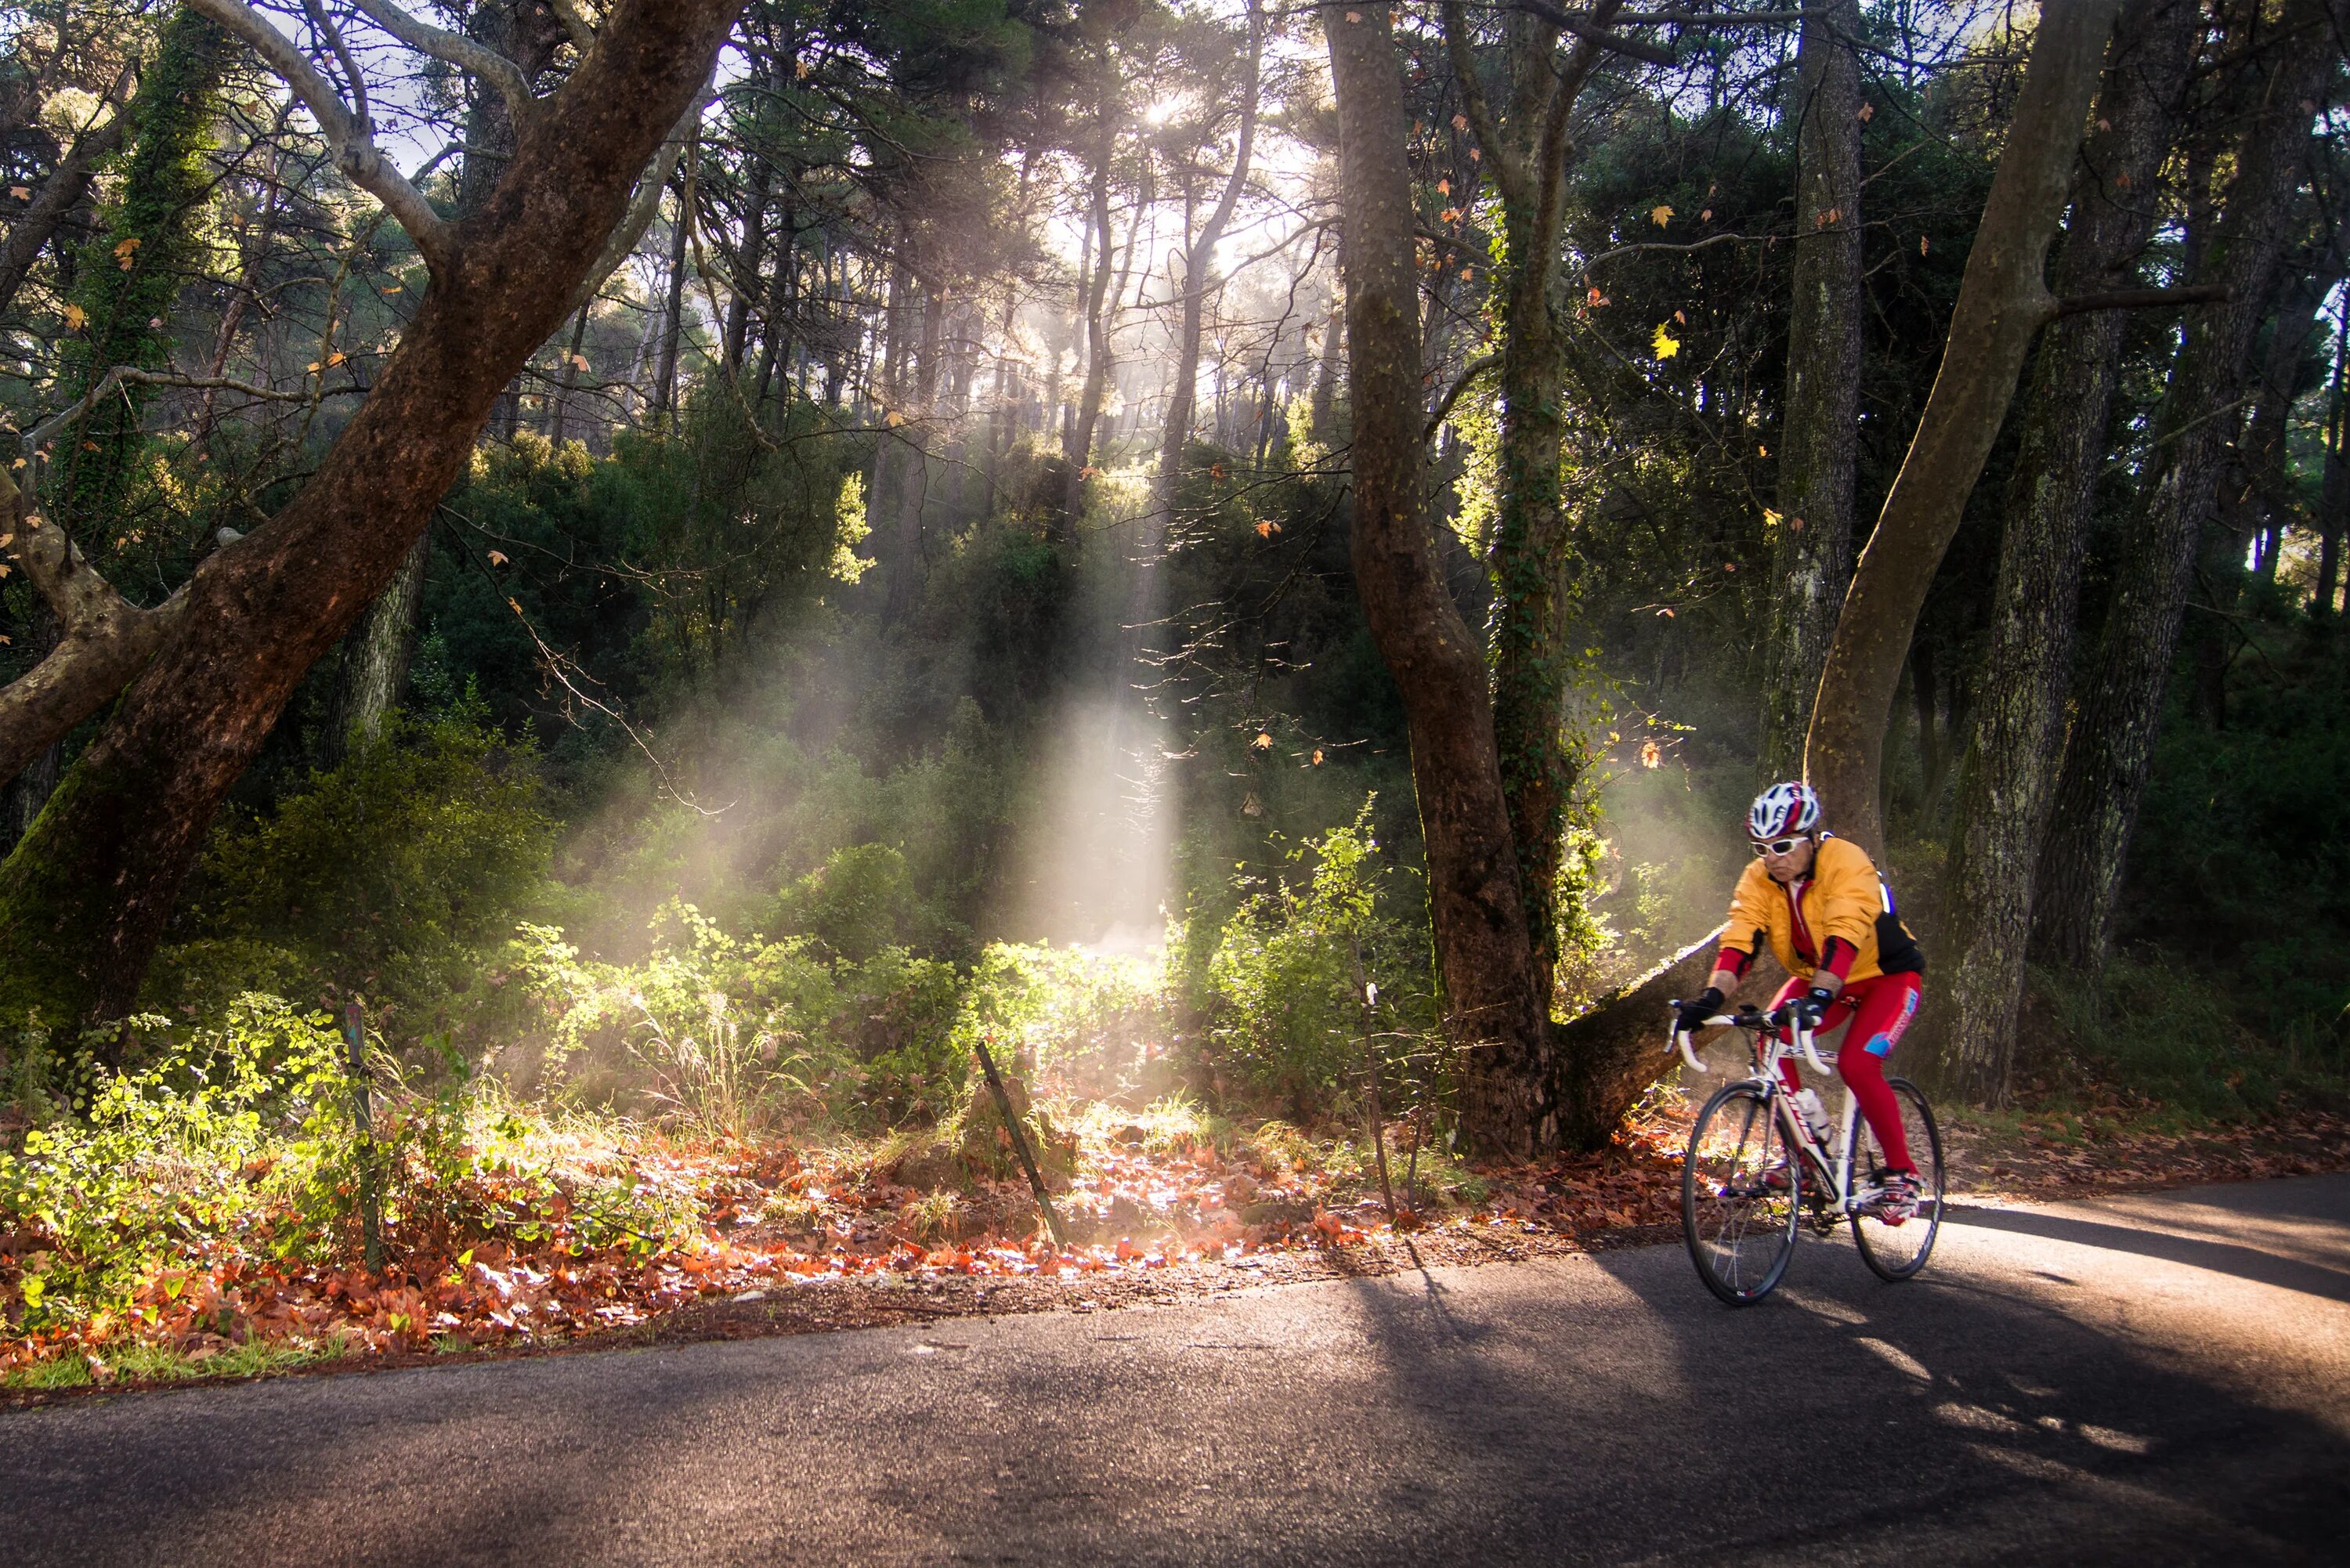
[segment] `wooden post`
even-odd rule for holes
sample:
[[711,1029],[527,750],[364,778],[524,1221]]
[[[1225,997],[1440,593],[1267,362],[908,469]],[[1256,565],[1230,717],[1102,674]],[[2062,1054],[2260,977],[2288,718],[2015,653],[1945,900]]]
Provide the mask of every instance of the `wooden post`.
[[361,1003],[354,999],[344,1009],[344,1027],[359,1160],[359,1192],[363,1239],[363,1257],[366,1268],[372,1273],[382,1268],[380,1199],[372,1132],[371,1109],[367,1074]]
[[1013,1147],[1031,1186],[1035,1199],[1056,1246],[1066,1247],[1068,1243],[1062,1226],[1049,1200],[1041,1172],[983,1034],[975,1043],[975,1050],[989,1089],[1000,1111]]
[[1383,1203],[1391,1223],[1397,1218],[1386,1155],[1378,1067],[1372,1027],[1376,989],[1365,975],[1358,936],[1350,940],[1357,993],[1362,1008],[1362,1037],[1366,1055],[1368,1123]]

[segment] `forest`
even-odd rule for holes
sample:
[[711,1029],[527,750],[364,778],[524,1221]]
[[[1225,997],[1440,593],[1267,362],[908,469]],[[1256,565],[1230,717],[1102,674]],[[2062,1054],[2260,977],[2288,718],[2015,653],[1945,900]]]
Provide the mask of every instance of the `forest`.
[[1704,985],[1759,788],[1804,776],[1878,866],[1928,958],[1924,1005],[1898,1057],[1984,1166],[2116,1158],[2350,1110],[2350,155],[2344,0],[1830,0],[1779,10],[1502,0],[18,0],[0,19],[0,1376],[34,1387],[583,1339],[815,1278],[1111,1275],[1510,1222],[1579,1233],[1669,1219],[1690,1086],[1670,1072],[1666,1002]]

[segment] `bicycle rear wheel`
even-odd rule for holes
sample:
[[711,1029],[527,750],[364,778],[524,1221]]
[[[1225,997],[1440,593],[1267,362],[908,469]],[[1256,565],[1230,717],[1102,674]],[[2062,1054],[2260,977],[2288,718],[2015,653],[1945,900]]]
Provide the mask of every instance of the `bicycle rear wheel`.
[[[1914,1277],[1927,1263],[1938,1235],[1944,1195],[1944,1166],[1938,1126],[1924,1094],[1909,1080],[1894,1076],[1887,1080],[1896,1097],[1911,1160],[1919,1181],[1920,1196],[1913,1211],[1895,1219],[1868,1203],[1853,1214],[1851,1223],[1856,1244],[1867,1266],[1886,1281],[1898,1282]],[[1856,1128],[1853,1190],[1859,1195],[1881,1186],[1886,1173],[1883,1151],[1863,1120]]]
[[1711,1098],[1696,1118],[1685,1160],[1683,1206],[1685,1237],[1694,1264],[1707,1287],[1725,1303],[1741,1307],[1762,1299],[1781,1280],[1795,1246],[1803,1177],[1799,1161],[1790,1158],[1783,1130],[1764,1091],[1755,1084],[1728,1085]]

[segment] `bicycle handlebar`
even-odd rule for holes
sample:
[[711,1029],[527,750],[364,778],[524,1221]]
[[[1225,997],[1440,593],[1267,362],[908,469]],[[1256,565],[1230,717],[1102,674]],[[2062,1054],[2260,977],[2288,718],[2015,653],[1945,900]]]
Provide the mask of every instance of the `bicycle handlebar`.
[[[1818,1054],[1814,1043],[1814,1031],[1783,1010],[1775,1020],[1787,1028],[1801,1055],[1815,1072],[1826,1076],[1835,1069]],[[1693,1033],[1681,1030],[1679,1025],[1679,1002],[1669,1002],[1667,1006],[1674,1011],[1675,1022],[1670,1039],[1685,1064],[1694,1072],[1704,1075],[1711,1071],[1696,1054],[1692,1047]],[[1754,1016],[1750,1012],[1743,1015],[1716,1015],[1704,1021],[1705,1027],[1720,1027],[1750,1023]]]

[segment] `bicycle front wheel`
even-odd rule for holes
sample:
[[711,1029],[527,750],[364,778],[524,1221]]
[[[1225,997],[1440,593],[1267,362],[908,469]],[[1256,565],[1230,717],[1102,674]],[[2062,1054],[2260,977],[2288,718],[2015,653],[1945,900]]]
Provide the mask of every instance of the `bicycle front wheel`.
[[1784,1273],[1797,1238],[1802,1176],[1799,1161],[1793,1159],[1768,1094],[1757,1084],[1743,1083],[1726,1086],[1709,1100],[1696,1118],[1685,1160],[1683,1210],[1686,1242],[1700,1278],[1718,1298],[1736,1307],[1753,1303],[1773,1289]]
[[1944,1163],[1938,1126],[1924,1094],[1910,1081],[1894,1076],[1886,1080],[1895,1096],[1910,1158],[1916,1169],[1921,1193],[1913,1210],[1890,1211],[1868,1196],[1881,1187],[1886,1172],[1885,1157],[1877,1140],[1863,1121],[1856,1129],[1853,1190],[1863,1200],[1850,1220],[1856,1244],[1866,1264],[1884,1280],[1898,1282],[1914,1277],[1926,1264],[1938,1235],[1944,1195]]

